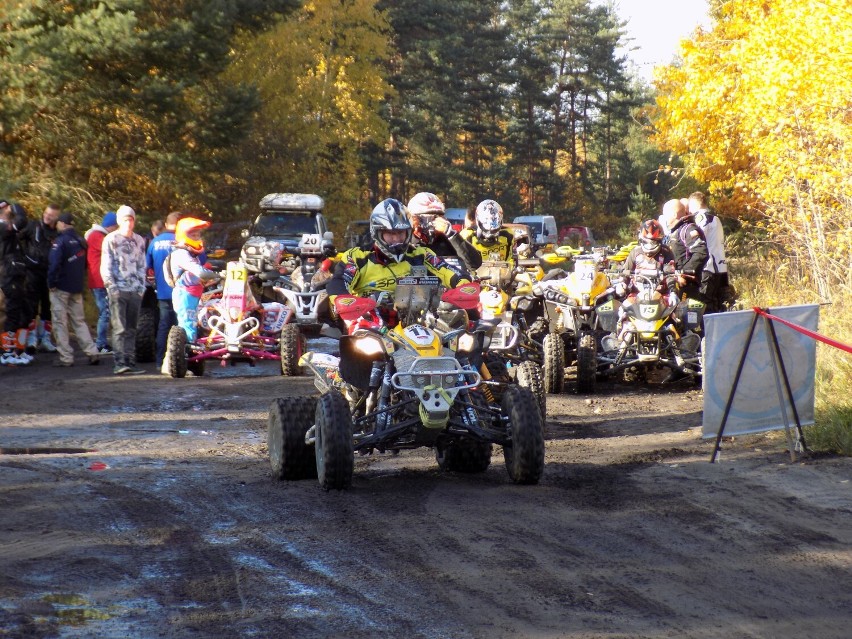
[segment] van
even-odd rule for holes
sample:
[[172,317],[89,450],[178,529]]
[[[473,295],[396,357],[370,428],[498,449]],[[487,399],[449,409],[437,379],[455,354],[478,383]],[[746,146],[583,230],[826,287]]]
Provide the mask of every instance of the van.
[[537,249],[549,245],[555,245],[558,240],[558,232],[555,217],[547,215],[533,215],[529,216],[518,216],[513,219],[514,223],[526,224],[534,234],[533,243]]

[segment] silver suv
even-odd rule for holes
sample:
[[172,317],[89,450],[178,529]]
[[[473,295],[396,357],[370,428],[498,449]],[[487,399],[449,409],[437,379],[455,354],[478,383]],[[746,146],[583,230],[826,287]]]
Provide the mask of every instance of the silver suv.
[[261,273],[275,268],[285,256],[296,254],[302,236],[306,234],[316,234],[327,238],[328,227],[322,213],[324,201],[320,196],[313,194],[287,193],[272,193],[263,197],[259,204],[260,212],[248,230],[243,231],[243,237],[247,238],[241,252],[241,258],[251,272]]

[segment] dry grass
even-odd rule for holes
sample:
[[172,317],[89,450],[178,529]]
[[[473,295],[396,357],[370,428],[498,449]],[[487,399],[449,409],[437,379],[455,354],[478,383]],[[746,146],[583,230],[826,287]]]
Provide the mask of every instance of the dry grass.
[[[805,439],[812,450],[838,453],[852,456],[852,358],[851,354],[820,342],[817,346],[817,365],[815,385],[815,424],[805,430]],[[784,267],[771,260],[751,259],[734,259],[731,266],[732,278],[738,293],[742,308],[783,306],[820,303],[816,293],[810,291]],[[818,333],[848,345],[852,345],[852,300],[838,296],[839,301],[821,306]]]

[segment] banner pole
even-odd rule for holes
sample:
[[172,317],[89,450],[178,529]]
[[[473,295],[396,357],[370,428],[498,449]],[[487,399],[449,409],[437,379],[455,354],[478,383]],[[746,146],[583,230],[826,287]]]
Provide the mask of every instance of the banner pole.
[[718,454],[724,430],[734,399],[738,384],[746,359],[758,319],[758,315],[755,311],[754,313],[750,328],[731,389],[726,405],[723,416],[717,435],[713,452],[709,463],[714,463]]
[[[795,421],[798,435],[804,453],[808,451],[800,419],[786,370],[786,368],[774,326],[774,322],[767,319],[768,326],[774,345],[775,351],[779,364],[786,391]],[[766,311],[767,316],[772,316],[768,309]]]

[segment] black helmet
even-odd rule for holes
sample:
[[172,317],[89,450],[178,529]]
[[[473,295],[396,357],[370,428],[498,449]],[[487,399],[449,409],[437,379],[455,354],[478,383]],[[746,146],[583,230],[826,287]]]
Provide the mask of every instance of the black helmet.
[[[370,234],[375,244],[383,254],[394,261],[399,262],[408,249],[412,235],[412,226],[409,220],[406,207],[399,201],[392,198],[388,198],[377,204],[371,213],[369,221],[370,225]],[[383,239],[383,231],[405,231],[405,239],[401,242],[389,244]]]

